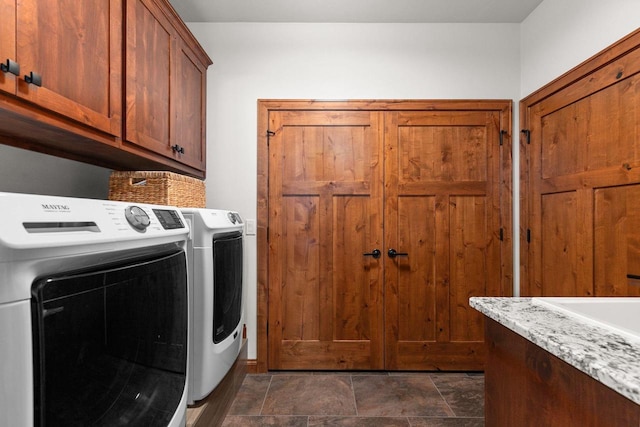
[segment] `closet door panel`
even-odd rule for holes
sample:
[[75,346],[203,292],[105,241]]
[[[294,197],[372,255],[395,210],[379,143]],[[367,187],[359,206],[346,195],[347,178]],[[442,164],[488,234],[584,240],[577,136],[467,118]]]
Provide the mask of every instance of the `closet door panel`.
[[269,228],[269,365],[270,369],[383,369],[383,297],[382,258],[373,256],[374,249],[382,250],[382,132],[379,112],[342,112],[283,111],[270,114],[270,126],[275,134],[270,137]]
[[640,184],[633,185],[599,189],[595,191],[595,229],[594,233],[595,291],[595,296],[640,296]]
[[[385,258],[385,355],[387,369],[423,370],[482,369],[484,356],[483,319],[467,304],[470,296],[500,295],[501,262],[500,255],[500,205],[494,200],[499,197],[500,122],[498,113],[483,111],[423,111],[388,113],[386,117],[385,198],[385,240],[387,248],[396,250],[401,256]],[[424,319],[418,323],[419,331],[407,332],[409,324],[419,317],[421,311]]]

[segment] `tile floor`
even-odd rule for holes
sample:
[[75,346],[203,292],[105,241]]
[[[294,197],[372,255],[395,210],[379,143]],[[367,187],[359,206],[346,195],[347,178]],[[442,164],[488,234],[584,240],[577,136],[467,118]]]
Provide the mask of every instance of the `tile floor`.
[[247,375],[223,423],[223,427],[278,426],[296,427],[321,426],[376,427],[380,426],[429,427],[471,427],[484,426],[483,414],[484,398],[484,376],[480,374],[450,373],[364,373],[281,372],[267,374]]

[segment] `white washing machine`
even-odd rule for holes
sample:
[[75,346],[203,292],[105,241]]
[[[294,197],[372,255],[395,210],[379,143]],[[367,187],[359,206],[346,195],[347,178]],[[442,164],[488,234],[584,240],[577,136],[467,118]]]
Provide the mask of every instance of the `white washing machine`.
[[100,200],[5,193],[0,193],[0,425],[5,426],[184,426],[186,419],[188,363],[188,287],[186,257],[188,228],[180,210],[170,207]]
[[187,247],[187,253],[190,291],[192,302],[190,333],[190,367],[188,400],[190,404],[202,399],[211,393],[229,371],[240,353],[244,321],[243,282],[243,221],[237,212],[213,209],[194,209],[182,208],[182,212],[191,230]]

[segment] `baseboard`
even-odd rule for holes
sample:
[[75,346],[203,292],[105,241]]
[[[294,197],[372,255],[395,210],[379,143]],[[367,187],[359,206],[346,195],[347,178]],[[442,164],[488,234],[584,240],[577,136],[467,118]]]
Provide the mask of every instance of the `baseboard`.
[[236,361],[230,370],[217,387],[205,398],[188,407],[187,412],[187,427],[207,427],[220,426],[233,402],[238,391],[248,371],[248,365],[256,365],[255,361],[249,361],[247,358],[247,342],[245,338],[243,341],[240,353]]
[[246,364],[247,374],[257,374],[257,360],[255,359],[245,361],[247,362]]

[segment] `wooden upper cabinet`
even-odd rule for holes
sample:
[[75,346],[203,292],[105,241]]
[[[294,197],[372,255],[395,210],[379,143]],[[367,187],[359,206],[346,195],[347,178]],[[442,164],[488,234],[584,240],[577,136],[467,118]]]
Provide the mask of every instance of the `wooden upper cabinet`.
[[165,154],[169,147],[171,119],[170,110],[171,62],[174,40],[172,27],[152,0],[132,0],[127,2],[126,47],[126,140],[151,150]]
[[66,0],[0,0],[0,65],[0,143],[6,144],[115,169],[140,170],[169,170],[203,178],[206,172],[205,151],[206,71],[211,61],[167,0],[96,0],[88,1]]
[[204,170],[206,163],[205,125],[206,121],[206,77],[207,67],[197,57],[189,46],[179,38],[177,45],[176,70],[175,76],[178,78],[173,87],[175,90],[172,96],[175,108],[175,133],[172,138],[180,147],[180,160],[184,163],[197,169]]
[[202,59],[197,57],[169,18],[170,11],[154,0],[127,0],[126,41],[126,142],[175,160],[203,173],[205,168],[205,111],[206,69],[211,62],[208,58]]
[[121,0],[96,0],[88,2],[78,2],[74,0],[41,1],[31,0],[0,0],[0,25],[3,29],[3,36],[0,42],[0,59],[6,66],[8,60],[15,61],[20,70],[17,76],[5,71],[0,77],[0,89],[45,109],[114,136],[121,136],[121,33],[122,11]]

